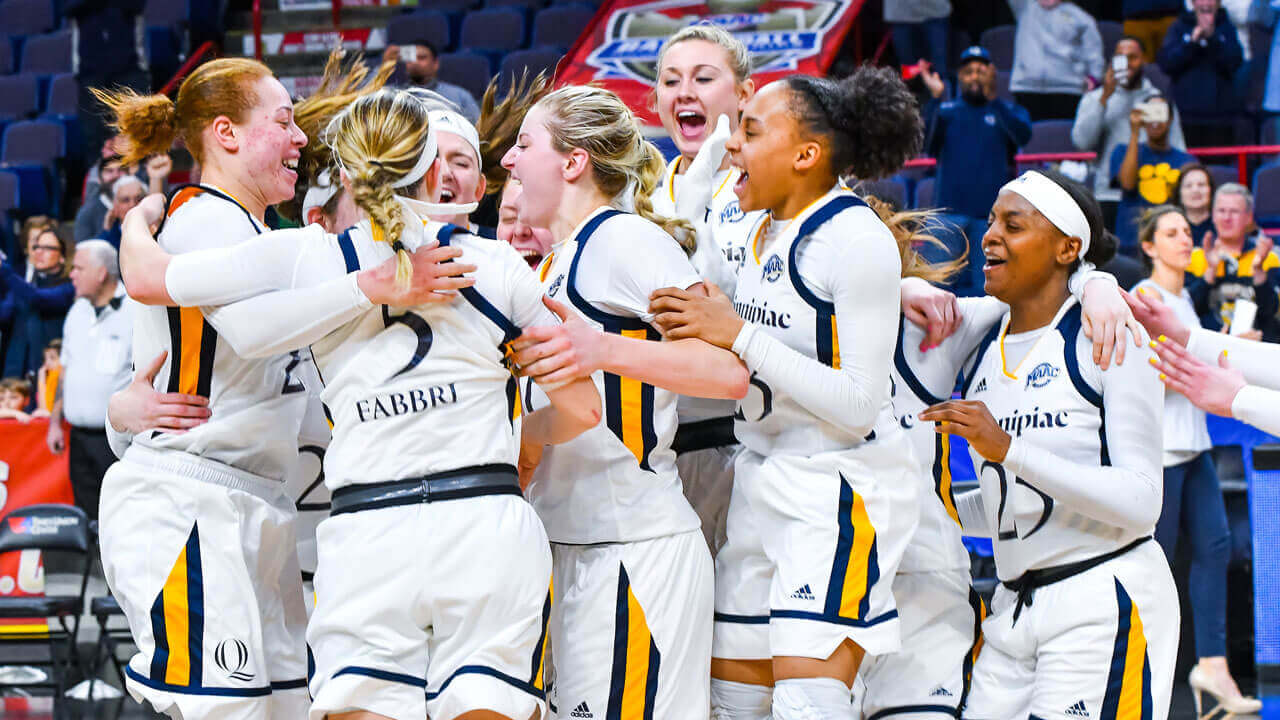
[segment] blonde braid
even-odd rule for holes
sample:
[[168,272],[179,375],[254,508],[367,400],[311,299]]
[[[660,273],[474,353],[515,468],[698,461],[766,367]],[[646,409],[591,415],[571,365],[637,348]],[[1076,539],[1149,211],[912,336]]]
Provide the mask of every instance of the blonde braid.
[[659,150],[652,143],[641,139],[641,151],[644,155],[644,160],[638,164],[637,184],[634,201],[636,214],[658,225],[678,242],[688,255],[692,256],[696,249],[696,231],[686,219],[661,216],[655,212],[651,197],[653,192],[661,183],[666,171],[666,163]]

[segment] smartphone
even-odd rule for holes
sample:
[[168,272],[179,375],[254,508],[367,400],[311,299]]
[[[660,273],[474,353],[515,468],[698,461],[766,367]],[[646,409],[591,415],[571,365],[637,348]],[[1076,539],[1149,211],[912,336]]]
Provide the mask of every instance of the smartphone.
[[1148,101],[1135,106],[1142,114],[1144,123],[1160,123],[1169,121],[1169,107],[1167,103],[1161,102],[1152,102]]
[[401,62],[408,63],[412,63],[417,61],[417,49],[415,45],[406,45],[399,48],[399,58]]
[[1123,82],[1127,80],[1128,70],[1128,57],[1121,55],[1114,55],[1110,64],[1117,82]]

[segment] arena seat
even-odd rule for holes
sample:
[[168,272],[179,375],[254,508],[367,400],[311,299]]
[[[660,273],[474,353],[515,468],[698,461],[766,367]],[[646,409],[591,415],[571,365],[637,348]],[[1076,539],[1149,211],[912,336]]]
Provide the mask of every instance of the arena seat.
[[490,80],[491,70],[489,59],[482,55],[466,52],[446,53],[441,55],[438,76],[441,80],[461,86],[466,89],[477,99],[481,98]]
[[522,12],[509,8],[496,8],[469,12],[463,20],[458,44],[469,51],[483,55],[490,59],[490,73],[496,68],[506,53],[520,48],[524,45],[526,23]]
[[913,207],[917,209],[926,209],[934,207],[934,203],[936,178],[932,177],[926,177],[917,181],[915,190]]
[[522,72],[527,71],[531,78],[544,71],[548,77],[553,75],[557,64],[563,55],[558,49],[546,48],[533,48],[524,50],[518,50],[507,54],[503,60],[498,79],[498,96],[505,96],[513,83],[520,77]]
[[35,35],[53,30],[57,24],[53,0],[4,0],[0,5],[0,26],[7,35]]
[[1014,45],[1016,29],[1015,25],[999,25],[986,30],[981,34],[979,42],[990,53],[993,63],[997,69],[1003,72],[1008,72],[1012,70],[1014,59]]
[[1280,227],[1280,163],[1274,162],[1265,164],[1254,173],[1252,187],[1255,201],[1254,214],[1258,224],[1269,227]]
[[394,17],[387,25],[387,40],[389,44],[404,45],[410,43],[419,38],[428,38],[438,51],[442,53],[451,47],[451,32],[448,19],[443,13],[434,11],[423,11]]
[[589,24],[594,15],[594,11],[584,7],[565,6],[548,8],[540,11],[535,15],[531,43],[534,47],[549,46],[566,50],[574,44],[578,37]]
[[8,117],[12,119],[22,119],[34,115],[38,109],[37,80],[36,76],[27,74],[0,76],[0,117]]
[[57,32],[28,38],[23,47],[21,64],[19,70],[24,73],[47,75],[72,72],[72,34],[70,30]]

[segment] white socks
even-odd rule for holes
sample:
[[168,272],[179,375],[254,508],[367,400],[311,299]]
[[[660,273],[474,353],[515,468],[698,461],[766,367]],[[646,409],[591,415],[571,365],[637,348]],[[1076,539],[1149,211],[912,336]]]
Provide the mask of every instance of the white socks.
[[855,720],[856,716],[851,700],[851,689],[842,682],[833,678],[801,678],[779,680],[773,691],[772,720]]
[[773,688],[712,678],[710,684],[710,690],[712,710],[711,716],[712,720],[769,720]]

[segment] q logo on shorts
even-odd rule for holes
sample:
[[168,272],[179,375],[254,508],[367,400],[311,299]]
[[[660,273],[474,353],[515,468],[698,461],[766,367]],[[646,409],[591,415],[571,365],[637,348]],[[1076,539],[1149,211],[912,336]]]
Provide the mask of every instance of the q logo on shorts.
[[217,646],[214,656],[216,665],[233,679],[244,682],[253,681],[255,674],[243,671],[249,662],[249,652],[245,643],[234,638],[224,640]]

